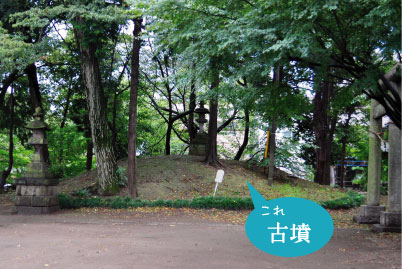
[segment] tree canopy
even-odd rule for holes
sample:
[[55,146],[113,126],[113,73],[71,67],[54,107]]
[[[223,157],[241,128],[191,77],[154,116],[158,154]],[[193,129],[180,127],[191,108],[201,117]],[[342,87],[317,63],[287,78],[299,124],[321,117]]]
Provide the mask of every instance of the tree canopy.
[[[58,1],[17,1],[5,0],[0,5],[0,141],[0,169],[16,168],[3,176],[11,180],[18,175],[29,154],[28,133],[24,128],[36,106],[44,107],[51,130],[49,134],[49,159],[55,174],[61,177],[72,176],[85,169],[89,170],[96,166],[100,193],[108,194],[117,193],[123,180],[116,161],[127,157],[130,161],[129,186],[135,186],[135,157],[177,154],[186,154],[199,129],[194,112],[201,100],[208,104],[209,114],[208,132],[209,138],[205,162],[219,167],[219,158],[254,161],[274,172],[275,165],[321,184],[329,184],[329,167],[348,157],[367,158],[367,150],[356,136],[366,139],[360,132],[367,127],[367,109],[370,97],[378,100],[385,108],[387,114],[400,129],[400,93],[386,82],[381,88],[378,81],[397,63],[401,61],[401,5],[395,0],[317,0],[267,1],[258,0],[216,1],[184,0],[126,1],[80,0]],[[266,131],[271,131],[269,156],[265,156]],[[284,136],[284,132],[293,132],[292,136]]]

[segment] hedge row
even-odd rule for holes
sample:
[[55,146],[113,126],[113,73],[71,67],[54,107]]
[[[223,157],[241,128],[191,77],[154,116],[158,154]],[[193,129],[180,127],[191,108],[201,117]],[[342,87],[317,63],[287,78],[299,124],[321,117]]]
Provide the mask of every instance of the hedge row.
[[[154,201],[135,199],[117,197],[113,198],[108,198],[84,196],[74,196],[63,194],[59,194],[60,208],[71,209],[87,207],[124,208],[149,207],[160,207],[183,208],[206,209],[217,208],[215,209],[238,210],[247,209],[252,210],[254,207],[251,198],[216,197],[201,197],[190,200],[184,200],[180,199],[176,200],[158,200]],[[328,209],[345,209],[359,206],[363,203],[364,199],[362,195],[352,192],[348,192],[346,196],[342,198],[320,202],[319,204]]]
[[188,208],[207,209],[211,208],[232,210],[249,209],[253,209],[253,206],[251,198],[240,198],[218,197],[201,197],[190,200],[159,200],[153,201],[137,199],[133,200],[127,197],[125,198],[118,197],[114,198],[88,197],[76,197],[64,194],[59,194],[59,202],[61,208],[70,208],[93,207],[123,208],[150,207],[161,207],[184,208]]

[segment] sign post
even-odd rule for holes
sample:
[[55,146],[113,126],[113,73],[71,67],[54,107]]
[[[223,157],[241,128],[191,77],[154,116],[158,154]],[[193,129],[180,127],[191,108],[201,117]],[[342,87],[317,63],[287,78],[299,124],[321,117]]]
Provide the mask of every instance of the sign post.
[[267,131],[267,140],[265,150],[264,158],[267,158],[268,157],[268,153],[269,141],[269,137],[270,133],[271,132]]
[[214,192],[213,197],[215,197],[217,189],[219,183],[222,183],[224,175],[224,170],[218,170],[216,176],[215,181],[216,183]]

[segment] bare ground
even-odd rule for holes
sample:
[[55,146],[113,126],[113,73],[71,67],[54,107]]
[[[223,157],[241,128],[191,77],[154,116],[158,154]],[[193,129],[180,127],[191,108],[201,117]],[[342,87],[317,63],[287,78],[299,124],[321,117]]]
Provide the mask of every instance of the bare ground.
[[336,229],[332,238],[328,244],[317,252],[306,256],[294,258],[284,258],[270,255],[256,249],[247,239],[243,225],[233,224],[212,210],[204,210],[153,208],[144,208],[124,210],[96,209],[64,210],[56,214],[43,216],[23,216],[10,214],[11,206],[1,206],[0,211],[0,268],[178,268],[334,268],[401,268],[400,236],[393,234],[374,234],[367,230],[357,229]]

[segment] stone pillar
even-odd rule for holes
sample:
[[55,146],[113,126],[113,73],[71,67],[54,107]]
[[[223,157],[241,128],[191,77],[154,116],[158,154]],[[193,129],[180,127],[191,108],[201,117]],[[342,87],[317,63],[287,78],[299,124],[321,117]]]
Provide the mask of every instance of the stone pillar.
[[388,175],[389,179],[388,188],[388,211],[393,212],[397,212],[401,213],[401,130],[397,128],[394,124],[390,123],[389,126],[389,146],[390,144],[388,163]]
[[380,212],[385,210],[385,206],[380,206],[380,198],[381,176],[382,165],[381,162],[381,142],[375,133],[382,133],[382,122],[381,117],[376,119],[375,114],[375,110],[379,103],[373,99],[371,100],[370,115],[370,120],[369,149],[368,172],[367,200],[367,204],[360,207],[360,211],[359,215],[355,215],[353,218],[356,222],[361,223],[380,223]]
[[194,112],[198,114],[198,119],[196,120],[199,124],[199,130],[198,132],[192,140],[189,149],[189,155],[202,156],[206,156],[208,143],[208,135],[204,130],[204,126],[207,121],[205,117],[205,115],[210,112],[209,111],[208,109],[204,107],[204,103],[202,100],[200,103],[200,107],[195,110]]
[[22,177],[16,180],[16,192],[14,212],[20,214],[42,214],[54,212],[59,209],[58,194],[57,186],[58,182],[49,171],[49,165],[46,160],[44,149],[47,144],[47,140],[44,132],[50,128],[44,121],[42,109],[38,107],[35,111],[34,118],[25,128],[32,130],[32,136],[28,141],[29,144],[33,145],[35,151],[31,159],[31,161]]
[[393,123],[389,123],[389,141],[388,164],[388,207],[387,211],[382,211],[380,215],[380,224],[373,225],[373,231],[382,232],[401,232],[401,130],[396,127]]

